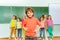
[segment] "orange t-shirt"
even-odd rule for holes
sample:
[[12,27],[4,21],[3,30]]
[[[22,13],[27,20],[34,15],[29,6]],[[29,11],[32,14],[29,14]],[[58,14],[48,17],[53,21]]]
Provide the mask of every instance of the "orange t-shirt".
[[26,18],[26,21],[25,19],[23,24],[26,25],[27,30],[26,31],[26,36],[30,36],[35,37],[36,36],[36,32],[35,29],[36,31],[36,26],[41,24],[40,23],[35,17],[31,17],[33,18]]

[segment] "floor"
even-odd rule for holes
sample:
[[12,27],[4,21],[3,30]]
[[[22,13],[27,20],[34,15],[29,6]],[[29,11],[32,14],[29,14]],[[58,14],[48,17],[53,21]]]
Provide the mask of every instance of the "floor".
[[[60,40],[60,37],[56,36],[57,37],[53,37],[53,40]],[[0,40],[8,40],[8,38],[0,38]],[[38,40],[40,40],[39,37]],[[12,40],[13,40],[13,39],[12,38]]]

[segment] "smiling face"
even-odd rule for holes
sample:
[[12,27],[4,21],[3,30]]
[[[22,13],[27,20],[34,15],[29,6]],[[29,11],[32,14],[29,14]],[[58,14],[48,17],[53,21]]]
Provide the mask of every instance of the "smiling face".
[[20,22],[20,18],[17,18],[17,21]]
[[48,17],[49,21],[51,18],[50,14]]
[[17,19],[18,22],[21,20]]
[[27,15],[29,18],[33,17],[33,12],[29,11],[28,10]]
[[34,12],[32,8],[27,8],[26,11],[27,18],[28,17],[30,18],[34,16]]

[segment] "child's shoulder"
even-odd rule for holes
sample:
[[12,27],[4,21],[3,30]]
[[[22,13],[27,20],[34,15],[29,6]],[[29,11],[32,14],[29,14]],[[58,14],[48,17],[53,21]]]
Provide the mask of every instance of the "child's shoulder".
[[15,19],[11,19],[11,21],[17,21]]
[[12,18],[11,21],[14,21]]
[[19,23],[23,23],[21,22],[16,22]]
[[36,19],[38,18],[34,17],[32,18]]

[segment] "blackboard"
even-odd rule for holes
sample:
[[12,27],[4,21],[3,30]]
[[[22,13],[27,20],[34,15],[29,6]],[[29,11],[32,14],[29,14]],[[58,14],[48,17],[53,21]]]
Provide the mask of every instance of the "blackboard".
[[[25,14],[25,9],[28,7],[24,7],[14,6],[0,6],[0,23],[10,23],[10,21],[13,15],[17,15],[16,16],[21,18],[22,21],[22,18]],[[48,7],[32,7],[34,11],[34,15],[35,17],[40,18],[44,13],[47,14],[48,14]]]

